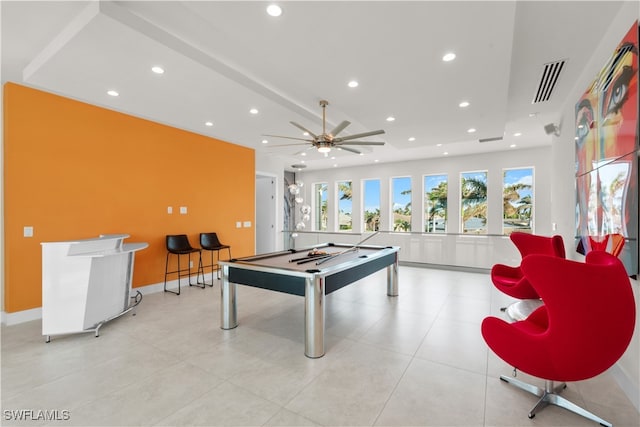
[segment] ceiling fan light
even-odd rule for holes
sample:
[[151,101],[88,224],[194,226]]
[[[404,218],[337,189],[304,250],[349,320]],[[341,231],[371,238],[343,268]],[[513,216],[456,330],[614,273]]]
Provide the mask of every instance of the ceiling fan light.
[[282,15],[282,8],[279,6],[275,4],[271,4],[266,9],[268,14],[273,17],[278,17]]
[[327,146],[319,146],[318,148],[318,152],[323,153],[329,153],[331,151],[331,147]]

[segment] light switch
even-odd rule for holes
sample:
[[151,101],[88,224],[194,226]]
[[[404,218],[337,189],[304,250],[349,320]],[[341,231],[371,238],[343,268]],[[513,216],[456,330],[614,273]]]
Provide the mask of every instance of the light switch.
[[251,227],[251,221],[245,221],[243,225],[246,229],[247,228]]
[[185,206],[181,206],[180,209],[180,214],[187,214],[187,207]]
[[172,206],[168,206],[167,209],[167,214],[171,214],[173,213],[173,209]]
[[242,223],[239,221],[237,221],[236,224],[236,228],[240,228],[242,227]]
[[33,227],[31,226],[25,226],[23,232],[24,237],[33,237]]

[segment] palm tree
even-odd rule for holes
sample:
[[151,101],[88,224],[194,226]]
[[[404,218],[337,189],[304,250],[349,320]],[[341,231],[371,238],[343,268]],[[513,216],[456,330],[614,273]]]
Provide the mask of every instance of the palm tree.
[[[397,207],[394,211],[394,231],[411,231],[411,198],[409,201],[404,207]],[[400,195],[411,195],[411,189],[401,191]]]
[[471,218],[477,218],[483,220],[486,224],[487,212],[487,187],[485,179],[473,178],[468,178],[462,177],[462,181],[461,185],[462,191],[462,206],[463,210],[462,214],[463,224]]
[[[338,183],[338,191],[340,195],[340,200],[345,200],[352,201],[352,181],[344,181]],[[345,223],[341,223],[340,218],[341,217],[340,213],[345,213],[341,211],[339,213],[339,229],[344,230],[351,230],[352,228],[351,212],[348,213],[348,217],[344,216]]]
[[338,187],[339,193],[342,193],[340,200],[351,200],[352,198],[352,183],[353,182],[349,181],[338,182]]
[[443,219],[446,225],[447,213],[447,202],[448,186],[446,181],[444,181],[439,183],[437,187],[432,188],[429,192],[425,194],[426,202],[427,226],[424,231],[431,232],[435,231],[435,219]]
[[375,211],[365,210],[365,231],[379,231],[380,215],[380,210],[378,207]]
[[525,196],[521,196],[521,190],[531,189],[531,184],[516,183],[505,186],[503,190],[503,219],[517,220],[526,222],[526,225],[519,227],[519,231],[526,231],[526,229],[531,229],[532,199],[530,195]]

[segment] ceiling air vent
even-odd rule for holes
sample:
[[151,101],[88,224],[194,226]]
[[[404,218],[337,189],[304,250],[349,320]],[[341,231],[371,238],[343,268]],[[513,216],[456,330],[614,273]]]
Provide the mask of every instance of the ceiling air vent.
[[479,142],[482,143],[490,142],[503,140],[503,137],[501,136],[496,136],[498,137],[494,137],[479,139]]
[[533,104],[548,101],[551,96],[556,84],[563,67],[566,61],[564,60],[554,62],[545,64],[542,72],[540,81],[538,85],[537,90],[532,102]]

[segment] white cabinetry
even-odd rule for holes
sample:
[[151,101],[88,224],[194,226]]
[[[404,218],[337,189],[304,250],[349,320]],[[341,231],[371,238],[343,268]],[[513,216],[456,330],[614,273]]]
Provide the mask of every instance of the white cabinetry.
[[51,335],[67,334],[94,331],[97,338],[101,326],[106,322],[126,313],[138,305],[142,298],[140,291],[132,298],[132,282],[135,252],[147,247],[148,243],[122,243],[129,235],[120,234],[116,235],[102,235],[97,238],[63,242],[42,242],[42,332],[48,343]]

